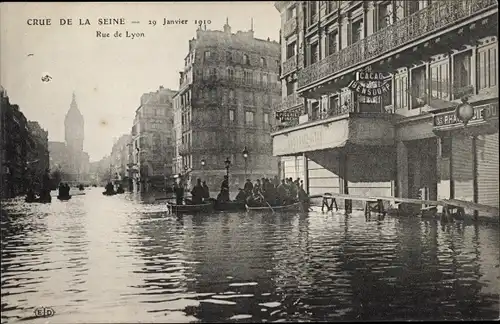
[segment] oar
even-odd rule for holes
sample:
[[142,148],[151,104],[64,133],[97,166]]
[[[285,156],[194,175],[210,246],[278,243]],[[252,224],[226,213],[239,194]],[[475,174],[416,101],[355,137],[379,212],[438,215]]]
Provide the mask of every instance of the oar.
[[260,191],[258,191],[259,194],[269,207],[272,211],[274,215],[275,212],[271,205],[269,204]]

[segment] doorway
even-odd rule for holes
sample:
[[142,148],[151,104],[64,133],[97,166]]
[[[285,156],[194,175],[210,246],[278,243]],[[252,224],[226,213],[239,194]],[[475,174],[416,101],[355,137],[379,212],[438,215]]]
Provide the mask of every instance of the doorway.
[[438,152],[438,145],[437,138],[425,139],[405,142],[408,150],[408,198],[427,200],[437,200],[438,174],[437,166]]

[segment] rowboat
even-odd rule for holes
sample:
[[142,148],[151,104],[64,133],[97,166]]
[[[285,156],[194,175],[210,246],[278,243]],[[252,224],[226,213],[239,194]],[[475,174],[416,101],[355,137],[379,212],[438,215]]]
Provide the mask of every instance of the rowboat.
[[71,199],[72,196],[70,195],[66,196],[57,196],[57,200],[58,199],[63,201]]
[[305,205],[300,202],[297,202],[292,204],[280,206],[269,206],[251,207],[245,204],[246,210],[249,211],[254,211],[267,212],[271,211],[278,212],[296,212],[307,211],[309,207]]
[[209,212],[213,211],[214,207],[214,204],[210,202],[205,203],[201,204],[192,204],[180,205],[174,204],[167,202],[167,207],[169,212],[172,213],[190,213]]
[[245,211],[245,203],[233,201],[228,201],[230,202],[221,203],[215,202],[214,207],[215,210],[218,211]]
[[109,196],[116,195],[116,193],[114,192],[107,192],[105,191],[101,194]]

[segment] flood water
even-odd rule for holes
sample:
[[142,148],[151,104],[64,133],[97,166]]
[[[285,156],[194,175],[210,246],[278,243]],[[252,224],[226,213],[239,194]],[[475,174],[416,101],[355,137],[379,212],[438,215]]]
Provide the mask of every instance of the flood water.
[[[11,323],[27,320],[33,323],[160,322],[257,322],[296,321],[472,319],[496,319],[499,315],[499,229],[497,224],[452,223],[442,224],[437,220],[424,220],[413,217],[392,217],[365,219],[361,211],[347,217],[340,213],[313,211],[306,214],[215,213],[210,215],[186,215],[179,217],[167,214],[161,203],[145,203],[131,193],[109,197],[101,195],[103,188],[92,188],[66,202],[54,199],[51,204],[25,204],[22,198],[2,202],[1,323]],[[49,307],[56,312],[52,318],[36,318],[33,311],[40,307]]]

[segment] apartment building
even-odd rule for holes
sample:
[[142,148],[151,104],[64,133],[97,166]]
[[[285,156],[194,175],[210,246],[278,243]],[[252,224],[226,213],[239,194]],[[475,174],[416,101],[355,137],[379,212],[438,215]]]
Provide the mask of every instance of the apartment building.
[[134,179],[134,191],[163,190],[166,185],[165,181],[172,177],[173,135],[173,105],[172,98],[177,92],[160,86],[158,90],[154,92],[146,93],[141,96],[141,103],[135,112],[134,124],[131,131],[132,143],[133,160],[130,166]]
[[270,132],[274,122],[271,107],[280,100],[279,63],[279,42],[255,38],[253,30],[232,32],[227,21],[223,31],[197,30],[197,36],[189,41],[189,49],[185,59],[185,67],[180,76],[180,89],[174,100],[176,109],[175,119],[177,154],[175,172],[185,175],[192,186],[198,177],[204,179],[213,191],[217,191],[224,176],[228,171],[231,190],[236,190],[243,185],[245,178],[257,179],[265,176],[272,177],[278,173],[278,163],[272,152]]
[[[333,192],[354,194],[436,199],[453,198],[499,207],[498,169],[498,0],[417,1],[279,1],[274,4],[281,14],[282,82],[282,102],[275,108],[280,121],[273,133],[273,154],[283,157],[283,171],[285,175],[304,177],[310,194]],[[466,128],[457,118],[455,112],[458,105],[471,105],[475,116]]]

